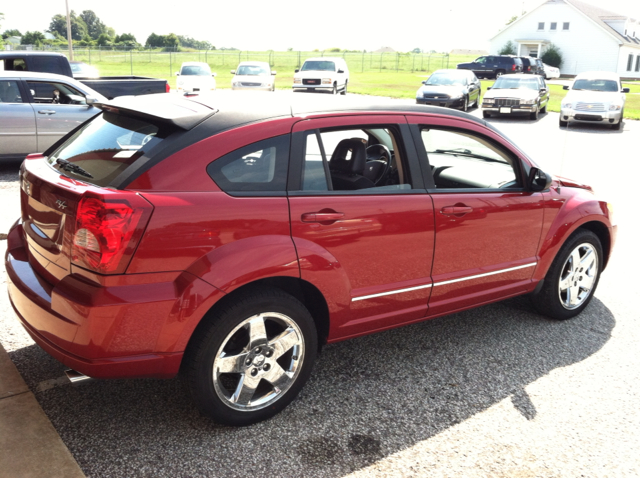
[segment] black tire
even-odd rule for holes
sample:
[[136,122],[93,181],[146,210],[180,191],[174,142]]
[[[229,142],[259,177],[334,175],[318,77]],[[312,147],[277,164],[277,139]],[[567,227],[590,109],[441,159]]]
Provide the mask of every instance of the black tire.
[[535,121],[536,120],[538,119],[539,113],[539,105],[536,105],[536,109],[530,113],[530,119]]
[[540,113],[546,114],[547,110],[547,108],[548,102],[544,107],[540,109]]
[[332,94],[332,95],[336,95],[338,94],[337,85],[335,82],[333,85]]
[[559,126],[561,127],[565,127],[569,124],[568,123],[567,121],[564,121],[560,119],[559,122]]
[[479,89],[478,94],[476,101],[476,105],[475,105],[478,110],[481,106],[481,89],[480,91]]
[[490,118],[491,116],[491,114],[489,112],[485,111],[483,111],[483,118]]
[[[285,408],[297,395],[310,376],[317,351],[318,342],[315,324],[308,310],[295,298],[278,289],[260,288],[240,295],[233,301],[212,312],[198,328],[186,351],[183,363],[183,371],[193,399],[201,413],[222,424],[241,426],[249,425],[272,417]],[[230,372],[222,372],[223,367],[230,367]],[[277,381],[277,388],[270,380]]]
[[[542,314],[556,320],[566,320],[574,317],[584,310],[592,298],[596,289],[602,269],[604,256],[600,240],[592,231],[580,229],[570,236],[561,248],[549,269],[540,290],[531,296],[534,307]],[[572,289],[576,298],[576,304],[569,304],[572,291],[567,289]],[[568,287],[563,293],[563,282],[568,283]],[[588,286],[588,290],[584,289],[581,285]],[[578,265],[574,264],[578,259]]]
[[615,124],[612,125],[612,129],[615,130],[620,130],[621,128],[622,123],[624,114],[624,109],[622,109],[621,113],[621,117],[619,122]]
[[468,112],[469,107],[469,103],[468,96],[464,96],[463,99],[463,103],[461,109],[464,112]]
[[495,78],[497,79],[498,78],[507,72],[504,70],[497,70],[495,74]]
[[347,89],[348,81],[345,81],[344,89],[341,91],[341,95],[346,95],[347,93]]

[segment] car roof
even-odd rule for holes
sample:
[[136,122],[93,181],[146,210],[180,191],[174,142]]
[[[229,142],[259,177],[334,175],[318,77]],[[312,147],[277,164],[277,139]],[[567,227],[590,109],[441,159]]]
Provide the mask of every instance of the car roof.
[[392,113],[429,113],[457,117],[482,124],[487,124],[484,120],[478,119],[456,110],[405,103],[384,99],[372,100],[367,97],[337,97],[322,95],[293,95],[288,92],[267,92],[256,101],[256,92],[226,91],[223,90],[192,97],[185,97],[169,93],[151,95],[119,97],[98,106],[108,111],[115,108],[125,114],[153,118],[162,122],[169,123],[187,131],[201,125],[207,136],[243,125],[271,119],[337,113],[361,112]]
[[313,58],[309,58],[305,59],[305,63],[307,61],[325,61],[327,60],[332,61],[344,61],[344,59],[339,57],[311,57]]
[[620,81],[620,77],[617,73],[605,71],[590,71],[584,72],[578,74],[574,79],[608,79],[618,81]]
[[58,81],[62,80],[67,81],[73,80],[70,76],[47,73],[27,71],[1,70],[0,73],[0,78],[13,78],[17,77],[27,79],[31,78],[36,79],[56,80]]
[[438,73],[448,73],[462,75],[468,75],[473,72],[471,70],[457,69],[440,69],[433,72],[432,75]]
[[239,66],[243,66],[241,65],[247,66],[256,65],[263,66],[265,65],[270,66],[268,62],[254,61],[244,61],[239,63]]
[[20,50],[16,51],[8,51],[0,52],[0,57],[24,56],[66,56],[62,54],[55,52],[31,51]]
[[182,63],[181,66],[200,66],[204,65],[209,66],[208,63],[202,62],[188,61]]
[[521,79],[532,78],[539,78],[543,77],[541,75],[537,75],[520,73],[513,73],[511,74],[507,74],[501,75],[504,77]]

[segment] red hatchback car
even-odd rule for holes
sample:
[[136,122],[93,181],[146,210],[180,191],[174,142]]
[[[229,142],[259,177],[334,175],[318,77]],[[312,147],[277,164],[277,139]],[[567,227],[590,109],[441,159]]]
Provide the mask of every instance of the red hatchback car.
[[275,415],[294,399],[309,376],[320,345],[428,319],[523,294],[530,294],[538,311],[554,319],[569,319],[587,307],[610,256],[616,234],[608,204],[597,199],[590,187],[544,174],[525,154],[489,124],[464,113],[419,105],[377,105],[341,98],[314,100],[295,95],[246,98],[236,93],[186,99],[172,95],[121,98],[100,106],[102,113],[70,133],[47,152],[27,157],[20,171],[22,216],[9,232],[6,262],[11,302],[25,328],[43,349],[72,369],[93,378],[172,377],[182,370],[199,410],[220,422],[244,426]]

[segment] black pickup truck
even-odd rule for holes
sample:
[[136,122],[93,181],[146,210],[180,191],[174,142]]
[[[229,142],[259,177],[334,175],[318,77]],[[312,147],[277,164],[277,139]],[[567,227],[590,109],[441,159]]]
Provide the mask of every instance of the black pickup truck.
[[[116,76],[112,77],[86,78],[75,78],[109,99],[119,96],[134,95],[140,95],[169,92],[170,90],[167,80],[133,76]],[[19,71],[31,71],[58,74],[73,77],[71,67],[67,58],[60,53],[33,51],[6,51],[0,53],[0,70]]]

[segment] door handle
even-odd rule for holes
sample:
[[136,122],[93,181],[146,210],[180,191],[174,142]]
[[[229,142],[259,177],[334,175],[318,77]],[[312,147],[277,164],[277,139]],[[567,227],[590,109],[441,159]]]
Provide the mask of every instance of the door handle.
[[463,215],[469,213],[473,211],[473,208],[469,206],[446,206],[448,207],[443,207],[441,210],[441,214],[446,215]]
[[302,214],[301,218],[302,222],[308,222],[306,223],[315,222],[321,223],[328,222],[333,222],[340,219],[344,217],[344,213],[336,212],[315,212],[313,213],[306,213]]
[[57,112],[54,110],[39,110],[38,113],[41,114],[45,114],[49,115],[54,114]]

